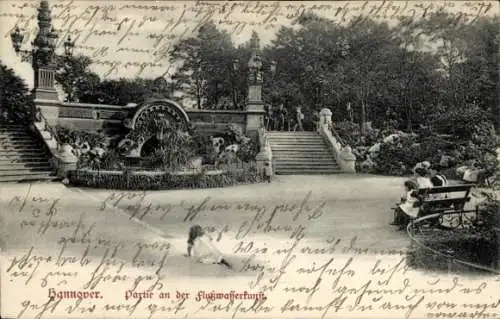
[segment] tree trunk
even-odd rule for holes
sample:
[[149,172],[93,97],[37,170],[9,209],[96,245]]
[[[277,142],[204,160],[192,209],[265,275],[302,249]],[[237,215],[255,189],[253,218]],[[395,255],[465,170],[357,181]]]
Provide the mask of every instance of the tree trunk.
[[500,104],[495,104],[493,107],[493,111],[494,115],[493,120],[495,128],[496,134],[500,135]]
[[361,115],[361,135],[364,136],[366,135],[366,103],[364,99],[362,99]]

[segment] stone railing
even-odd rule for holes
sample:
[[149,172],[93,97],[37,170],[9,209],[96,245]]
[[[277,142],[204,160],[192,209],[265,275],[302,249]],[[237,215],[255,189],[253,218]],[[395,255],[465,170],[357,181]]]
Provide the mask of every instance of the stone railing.
[[320,113],[320,119],[318,127],[318,133],[322,136],[332,152],[335,154],[336,159],[342,171],[346,173],[356,173],[355,165],[356,161],[356,156],[354,155],[350,146],[342,143],[342,141],[337,139],[332,133],[332,122],[331,118],[332,114],[329,109],[323,109]]
[[57,133],[54,128],[50,126],[48,121],[40,111],[36,111],[35,120],[33,124],[34,130],[40,135],[52,156],[55,167],[58,177],[66,179],[68,171],[76,169],[78,159],[75,155],[71,146],[63,143],[59,139]]
[[35,116],[35,120],[33,126],[38,133],[41,137],[50,151],[52,156],[56,156],[57,155],[62,145],[58,139],[57,135],[53,127],[49,125],[47,120],[41,112],[37,112]]

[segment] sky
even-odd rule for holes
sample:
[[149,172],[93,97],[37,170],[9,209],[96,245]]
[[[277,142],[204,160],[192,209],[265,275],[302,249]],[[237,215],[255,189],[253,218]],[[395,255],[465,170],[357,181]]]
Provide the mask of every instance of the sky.
[[[51,0],[53,23],[60,36],[58,50],[61,54],[63,49],[62,43],[70,34],[76,43],[75,54],[86,54],[95,60],[92,69],[102,77],[108,78],[131,77],[139,76],[149,78],[160,76],[168,77],[174,71],[168,60],[168,52],[175,41],[193,35],[195,30],[205,21],[212,20],[221,28],[231,33],[233,41],[237,44],[247,41],[253,29],[258,32],[263,45],[268,44],[274,37],[277,30],[282,26],[291,26],[292,20],[303,12],[311,11],[340,23],[347,23],[351,19],[362,15],[393,23],[398,16],[413,16],[417,18],[438,10],[448,11],[457,15],[461,13],[463,21],[469,21],[478,16],[486,15],[491,16],[499,13],[499,4],[495,1],[303,1],[286,2],[267,1],[128,1],[103,1]],[[17,25],[26,32],[24,49],[30,49],[29,44],[36,34],[36,10],[39,0],[0,0],[0,7],[0,55],[3,63],[14,69],[32,88],[33,80],[31,65],[22,61],[14,52],[10,39],[10,32]]]

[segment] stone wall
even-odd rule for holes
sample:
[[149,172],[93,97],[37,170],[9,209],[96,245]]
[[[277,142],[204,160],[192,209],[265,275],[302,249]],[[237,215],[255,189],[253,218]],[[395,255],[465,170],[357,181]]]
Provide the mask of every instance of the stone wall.
[[[123,128],[123,120],[131,116],[141,106],[120,106],[96,104],[74,103],[69,103],[54,101],[47,101],[37,100],[36,103],[51,126],[60,125],[72,129],[93,132],[101,131],[106,132],[114,132]],[[184,110],[187,113],[191,123],[203,133],[210,135],[214,135],[225,132],[230,124],[241,132],[253,137],[258,130],[263,117],[263,113],[254,111],[216,110],[192,110]]]
[[214,135],[225,132],[230,124],[244,134],[246,130],[247,112],[243,111],[218,110],[214,111],[210,110],[186,110],[192,124],[201,132],[208,135]]

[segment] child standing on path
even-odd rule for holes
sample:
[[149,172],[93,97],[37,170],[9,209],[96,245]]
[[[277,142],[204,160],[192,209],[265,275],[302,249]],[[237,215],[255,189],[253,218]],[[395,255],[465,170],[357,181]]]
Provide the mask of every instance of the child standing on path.
[[267,160],[264,164],[264,176],[265,180],[269,183],[271,183],[272,174],[272,170],[271,163],[268,161]]

